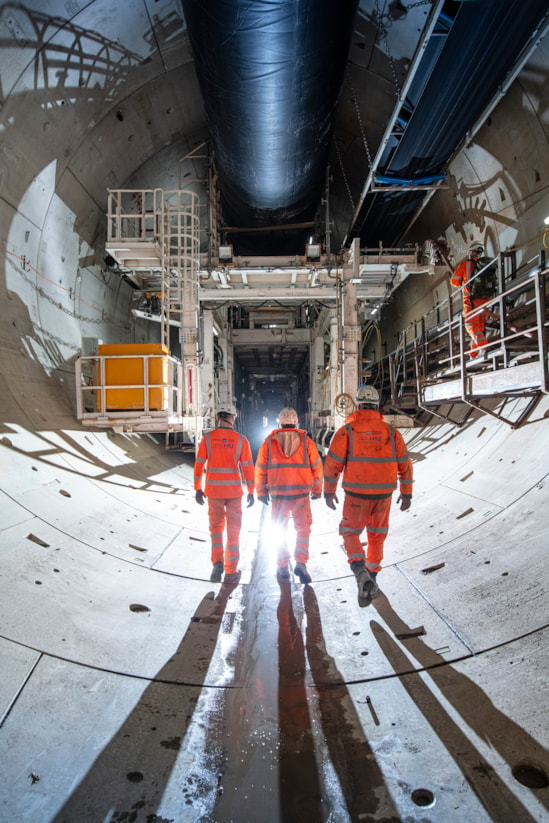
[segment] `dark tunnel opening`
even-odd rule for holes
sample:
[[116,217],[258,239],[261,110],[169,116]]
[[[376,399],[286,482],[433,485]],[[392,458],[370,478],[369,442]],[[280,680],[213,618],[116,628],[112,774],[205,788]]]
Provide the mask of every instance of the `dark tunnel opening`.
[[235,389],[236,405],[239,415],[238,428],[248,437],[254,455],[267,434],[278,425],[277,420],[280,409],[287,405],[295,408],[299,417],[299,427],[309,429],[309,388],[310,374],[309,351],[308,347],[279,345],[267,346],[258,346],[234,347],[235,365]]

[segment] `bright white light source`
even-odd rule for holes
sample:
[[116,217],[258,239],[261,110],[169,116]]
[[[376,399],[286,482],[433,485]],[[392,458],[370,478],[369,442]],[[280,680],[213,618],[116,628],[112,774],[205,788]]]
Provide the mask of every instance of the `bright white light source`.
[[547,216],[544,220],[544,224],[547,226],[549,226],[549,216]]
[[320,260],[321,254],[321,244],[312,244],[310,243],[306,245],[306,257],[307,261],[315,262]]

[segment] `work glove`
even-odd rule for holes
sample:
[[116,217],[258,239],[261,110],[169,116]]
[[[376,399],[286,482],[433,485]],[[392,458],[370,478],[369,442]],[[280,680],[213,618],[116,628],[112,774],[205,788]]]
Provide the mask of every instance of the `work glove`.
[[247,496],[247,508],[252,507],[254,504],[254,495],[249,493]]
[[398,497],[397,504],[400,503],[400,510],[405,511],[409,509],[411,505],[412,498],[412,494],[402,494]]
[[204,505],[205,501],[205,496],[202,490],[198,489],[200,490],[196,490],[195,497],[196,502],[200,505]]
[[326,504],[331,510],[336,510],[336,506],[335,504],[339,502],[336,493],[325,493],[324,496]]
[[258,497],[258,500],[265,505],[268,505],[269,503],[269,495],[267,494],[263,495],[259,495]]
[[317,500],[321,498],[321,493],[310,492],[312,493],[310,494],[311,500]]

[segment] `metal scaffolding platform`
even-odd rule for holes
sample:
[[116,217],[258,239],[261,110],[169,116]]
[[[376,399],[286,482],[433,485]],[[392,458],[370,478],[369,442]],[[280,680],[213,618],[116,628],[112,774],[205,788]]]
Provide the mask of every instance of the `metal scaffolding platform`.
[[[499,290],[497,296],[466,316],[468,321],[482,311],[488,315],[487,329],[488,343],[476,349],[471,348],[462,311],[453,311],[456,298],[451,297],[437,305],[431,312],[402,333],[400,349],[388,357],[389,388],[392,408],[418,414],[425,412],[442,417],[437,408],[443,405],[463,404],[499,418],[513,426],[519,425],[542,394],[549,392],[547,295],[549,270],[546,266],[545,255],[542,251],[526,273],[517,272],[509,255],[501,255],[499,262]],[[494,411],[481,401],[502,399],[502,410],[505,406],[505,398],[523,396],[529,400],[519,419],[507,420],[502,411]]]

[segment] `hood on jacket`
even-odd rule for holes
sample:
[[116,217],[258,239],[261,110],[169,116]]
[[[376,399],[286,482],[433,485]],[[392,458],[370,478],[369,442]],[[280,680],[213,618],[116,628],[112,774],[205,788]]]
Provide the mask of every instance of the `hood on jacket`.
[[271,434],[272,439],[277,441],[285,457],[292,457],[297,451],[302,440],[303,434],[303,430],[290,429],[287,428],[276,430]]

